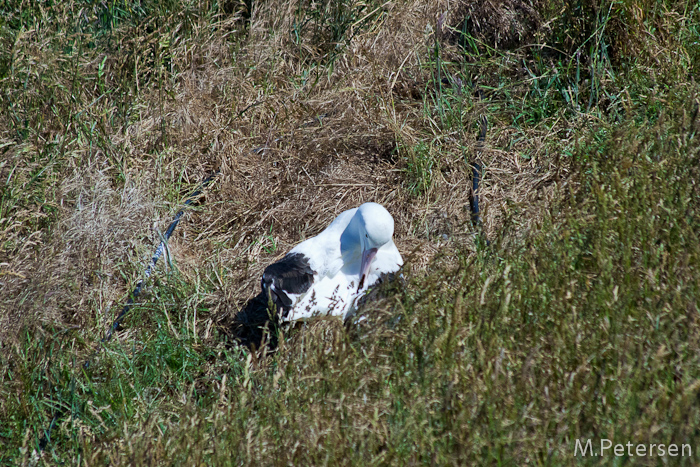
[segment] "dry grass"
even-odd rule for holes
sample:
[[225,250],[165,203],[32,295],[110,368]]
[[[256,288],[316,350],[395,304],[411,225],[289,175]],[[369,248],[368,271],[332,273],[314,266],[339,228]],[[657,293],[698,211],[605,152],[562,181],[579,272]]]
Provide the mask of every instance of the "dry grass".
[[[656,122],[666,103],[697,99],[697,85],[691,77],[700,65],[696,6],[668,1],[662,12],[642,1],[627,5],[586,3],[581,19],[547,2],[375,1],[317,2],[255,2],[250,15],[234,3],[174,2],[175,8],[143,2],[129,8],[97,2],[62,2],[54,7],[22,4],[8,12],[0,43],[7,46],[0,59],[0,274],[0,366],[7,375],[0,378],[0,417],[10,428],[0,434],[13,448],[0,462],[201,463],[226,459],[227,446],[212,444],[211,433],[231,427],[224,437],[246,462],[321,463],[322,458],[350,463],[434,462],[517,459],[543,464],[567,458],[563,444],[545,453],[547,440],[563,442],[564,434],[522,421],[534,417],[568,429],[571,437],[601,432],[565,417],[585,392],[566,387],[565,371],[579,387],[594,384],[594,367],[607,372],[602,352],[585,364],[595,344],[566,341],[596,326],[589,314],[572,325],[561,311],[561,328],[525,315],[533,307],[568,307],[566,293],[578,287],[563,281],[536,251],[547,251],[566,264],[555,235],[585,238],[599,208],[580,197],[605,198],[592,184],[613,147],[626,155],[649,150],[612,135],[618,128],[648,138],[627,122]],[[220,331],[245,301],[257,293],[262,270],[298,242],[319,232],[340,212],[366,201],[381,202],[395,217],[397,247],[409,260],[406,285],[398,285],[348,329],[330,320],[287,330],[274,359],[225,347]],[[221,172],[195,208],[189,210],[169,243],[169,254],[116,342],[101,359],[85,387],[70,361],[88,356],[138,279],[169,221],[190,191],[214,169]],[[469,222],[470,162],[476,157],[479,116],[490,120],[485,145],[478,156],[485,167],[481,195],[487,250]],[[93,404],[59,426],[60,447],[41,456],[32,453],[53,410],[77,391]],[[684,106],[680,124],[663,127],[681,140],[696,122]],[[559,365],[546,355],[555,345],[572,345],[572,357]],[[581,283],[598,272],[583,253]],[[676,363],[694,376],[683,351]],[[421,388],[411,413],[411,384]],[[655,422],[633,418],[637,431]],[[603,420],[597,408],[578,412]],[[484,102],[474,96],[477,86],[487,92]],[[511,421],[493,422],[500,409]],[[643,167],[644,175],[670,168]],[[544,270],[541,289],[531,283]],[[336,435],[350,432],[344,445]]]
[[[414,272],[424,269],[444,243],[443,236],[466,239],[470,171],[465,162],[474,152],[476,131],[469,130],[485,109],[473,99],[464,99],[459,117],[465,127],[447,131],[425,112],[436,92],[430,83],[429,53],[435,21],[447,5],[410,2],[404,5],[367,4],[367,19],[346,34],[351,37],[329,67],[310,44],[314,36],[292,41],[298,4],[292,1],[283,15],[276,4],[254,9],[244,43],[234,41],[246,26],[238,15],[219,19],[208,34],[203,18],[182,18],[175,30],[194,20],[192,35],[173,39],[172,32],[155,29],[145,36],[125,37],[123,46],[135,52],[134,72],[128,90],[115,81],[127,70],[107,55],[86,53],[72,64],[87,79],[94,78],[100,65],[103,81],[83,90],[82,106],[72,105],[73,111],[97,117],[97,129],[82,141],[65,141],[73,123],[65,124],[62,132],[35,137],[69,146],[73,154],[59,154],[56,164],[64,175],[54,174],[61,189],[50,201],[59,205],[57,218],[76,219],[77,225],[59,221],[45,247],[56,253],[45,255],[34,245],[34,258],[14,252],[7,268],[16,277],[5,284],[12,290],[37,288],[31,299],[19,299],[31,307],[46,290],[62,289],[72,298],[78,287],[51,283],[65,279],[78,283],[74,273],[57,275],[53,282],[44,275],[30,285],[21,277],[37,279],[36,268],[60,272],[75,267],[83,275],[100,274],[96,287],[104,292],[83,291],[89,296],[101,297],[72,304],[71,323],[94,323],[128,290],[139,267],[130,268],[127,282],[103,263],[132,264],[132,257],[114,245],[129,245],[144,256],[174,209],[152,212],[153,207],[176,203],[203,176],[216,168],[222,170],[216,188],[206,197],[207,208],[191,216],[172,239],[172,252],[190,251],[178,260],[185,270],[225,269],[228,273],[222,299],[239,303],[253,294],[262,267],[301,240],[317,233],[341,211],[370,200],[384,204],[396,217],[396,240],[401,252],[419,250]],[[499,148],[484,155],[487,173],[482,192],[487,236],[495,235],[508,202],[526,206],[553,177],[552,159],[523,161],[523,152],[537,153],[541,139],[553,136],[564,129],[528,130],[529,140],[504,153],[502,143],[511,137],[494,121],[487,137],[488,146]],[[405,160],[420,156],[430,160],[430,182],[418,197],[408,189]],[[128,107],[128,120],[112,126],[107,123],[118,110],[103,103],[100,91],[113,85],[112,93],[136,94]],[[43,303],[40,321],[59,324],[65,315],[64,301]],[[8,127],[6,154],[19,160],[24,151],[42,151],[12,142]],[[51,66],[41,49],[27,47],[25,60]],[[395,93],[410,86],[418,87],[418,99]],[[69,87],[75,74],[56,78],[55,86]],[[108,197],[109,190],[123,191],[120,206]],[[14,172],[32,173],[38,166],[18,166]],[[426,141],[425,153],[415,157],[415,146]],[[262,247],[267,238],[277,246],[273,253]],[[445,42],[446,54],[457,55],[456,46]],[[98,187],[92,183],[97,172],[107,186]],[[93,218],[85,221],[75,212],[93,212]],[[91,190],[101,191],[96,199],[84,198]],[[78,264],[90,257],[96,264]],[[126,201],[128,181],[134,181]],[[57,264],[46,265],[47,256]]]

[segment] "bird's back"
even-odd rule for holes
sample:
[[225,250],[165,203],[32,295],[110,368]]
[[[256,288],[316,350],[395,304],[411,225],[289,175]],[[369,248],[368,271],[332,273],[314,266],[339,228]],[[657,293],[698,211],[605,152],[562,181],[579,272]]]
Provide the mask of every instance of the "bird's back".
[[315,271],[317,275],[324,276],[329,274],[331,270],[335,269],[334,265],[329,263],[329,259],[332,261],[340,257],[340,238],[343,232],[347,227],[358,208],[356,208],[344,211],[339,215],[319,234],[300,243],[290,250],[289,254],[299,253],[308,258],[310,267]]

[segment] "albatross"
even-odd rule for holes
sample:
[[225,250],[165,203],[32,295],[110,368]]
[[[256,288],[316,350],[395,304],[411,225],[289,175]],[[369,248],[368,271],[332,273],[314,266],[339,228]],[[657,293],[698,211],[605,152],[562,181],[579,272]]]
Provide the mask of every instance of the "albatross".
[[394,220],[390,213],[380,204],[370,202],[343,212],[321,233],[298,244],[284,257],[266,268],[261,279],[262,295],[276,306],[280,322],[288,322],[318,316],[346,316],[354,310],[357,299],[386,275],[397,272],[403,264],[402,258],[392,239],[394,231]]

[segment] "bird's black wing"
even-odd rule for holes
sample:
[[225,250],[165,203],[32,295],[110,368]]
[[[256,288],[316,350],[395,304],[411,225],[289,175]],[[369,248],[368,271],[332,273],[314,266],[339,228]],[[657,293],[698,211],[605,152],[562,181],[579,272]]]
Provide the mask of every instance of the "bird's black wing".
[[313,282],[314,272],[311,268],[307,257],[300,253],[288,254],[280,260],[268,266],[265,270],[261,280],[261,287],[266,296],[269,294],[278,309],[282,311],[282,317],[286,317],[293,304],[290,294],[301,294],[307,291],[311,286]]

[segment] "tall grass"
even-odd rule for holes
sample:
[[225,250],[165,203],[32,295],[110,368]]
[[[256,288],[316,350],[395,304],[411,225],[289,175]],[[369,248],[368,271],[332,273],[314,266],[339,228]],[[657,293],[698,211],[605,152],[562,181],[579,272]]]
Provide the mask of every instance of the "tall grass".
[[[358,1],[330,2],[16,2],[0,8],[0,396],[0,465],[444,464],[554,465],[610,463],[611,458],[574,458],[575,440],[605,438],[620,442],[700,445],[698,288],[700,255],[698,84],[700,7],[690,2],[612,2],[536,3],[518,22],[503,13],[517,7],[513,1],[448,7],[418,0],[388,4]],[[390,283],[348,323],[322,319],[282,329],[279,350],[252,352],[227,340],[226,323],[254,291],[264,265],[327,223],[337,210],[371,198],[389,206],[397,221],[396,240],[406,259],[405,282]],[[164,224],[192,184],[215,166],[222,177],[185,219],[168,246],[170,253],[112,342],[97,344],[138,277]],[[469,176],[479,118],[486,114],[490,124],[483,152],[486,243],[472,237],[468,209]],[[624,456],[613,462],[695,464],[694,458],[641,459]],[[491,25],[511,24],[507,38]],[[478,88],[486,92],[482,103],[473,95]]]

